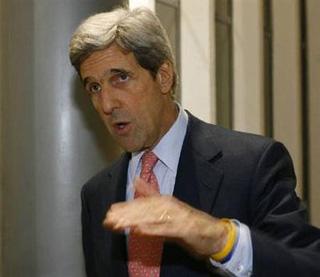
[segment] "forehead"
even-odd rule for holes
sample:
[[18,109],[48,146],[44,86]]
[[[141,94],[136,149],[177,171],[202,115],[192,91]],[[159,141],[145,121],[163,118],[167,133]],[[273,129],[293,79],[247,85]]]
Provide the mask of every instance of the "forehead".
[[128,52],[124,50],[114,43],[105,49],[93,52],[89,57],[84,60],[80,66],[80,74],[82,79],[89,77],[100,77],[95,75],[104,74],[109,71],[124,69],[131,71],[137,70],[141,67],[137,62],[135,57],[132,52]]

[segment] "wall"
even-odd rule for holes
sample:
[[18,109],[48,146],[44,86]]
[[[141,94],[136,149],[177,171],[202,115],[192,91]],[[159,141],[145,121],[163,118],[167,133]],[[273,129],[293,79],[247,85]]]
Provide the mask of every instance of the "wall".
[[309,193],[311,213],[311,221],[320,228],[320,174],[319,170],[320,160],[320,108],[320,62],[320,28],[319,30],[320,22],[320,1],[316,0],[306,0],[307,6],[306,12],[307,14],[307,21],[308,31],[307,35],[308,39],[307,43],[308,51],[308,66],[309,98],[309,107],[308,111],[309,121],[309,140],[310,158],[309,162],[310,170],[310,186]]
[[215,95],[214,66],[215,63],[214,56],[214,1],[206,0],[199,1],[195,0],[185,0],[180,2],[180,15],[181,59],[181,102],[184,107],[197,116],[202,119],[209,122],[216,122],[215,113],[216,99]]
[[119,150],[113,144],[93,110],[68,59],[68,45],[71,34],[82,19],[94,12],[106,10],[118,1],[99,0],[89,1],[67,0],[56,1],[48,0],[12,0],[3,2],[3,50],[5,54],[3,61],[5,70],[2,74],[4,80],[2,97],[3,103],[3,138],[2,142],[3,150],[3,201],[2,210],[6,211],[3,215],[3,276],[46,276],[51,277],[64,276],[77,277],[84,276],[84,271],[81,242],[80,217],[80,192],[82,184],[97,171],[104,167],[118,154]]
[[233,79],[234,100],[233,103],[233,129],[259,134],[264,134],[264,114],[263,91],[263,30],[262,7],[262,1],[240,0],[232,1],[233,9],[233,54],[234,58]]
[[273,16],[273,72],[274,76],[273,89],[273,96],[274,118],[273,122],[274,130],[274,137],[286,145],[293,159],[298,183],[298,190],[301,196],[302,192],[302,130],[301,79],[301,64],[300,25],[299,4],[299,0],[287,0],[279,1],[275,0],[272,2]]
[[2,215],[3,211],[2,200],[2,153],[2,96],[3,92],[2,87],[3,80],[2,79],[2,57],[3,53],[2,44],[3,43],[2,38],[2,25],[3,27],[2,18],[3,20],[2,11],[2,4],[3,0],[0,0],[0,277],[2,277]]

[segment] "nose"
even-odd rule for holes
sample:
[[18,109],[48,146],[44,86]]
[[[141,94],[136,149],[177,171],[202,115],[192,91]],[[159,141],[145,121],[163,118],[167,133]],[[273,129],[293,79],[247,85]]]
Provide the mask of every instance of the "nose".
[[113,89],[109,87],[103,87],[101,92],[99,96],[100,96],[100,103],[102,110],[106,115],[111,115],[114,110],[120,107],[120,101],[117,96],[117,95]]

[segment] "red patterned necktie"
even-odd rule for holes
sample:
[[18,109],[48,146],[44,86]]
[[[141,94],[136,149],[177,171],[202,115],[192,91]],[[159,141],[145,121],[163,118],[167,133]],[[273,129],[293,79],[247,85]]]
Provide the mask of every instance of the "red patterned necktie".
[[[128,251],[129,265],[128,263],[129,277],[160,277],[160,266],[162,254],[163,244],[163,238],[138,236],[133,234],[129,234]],[[153,152],[149,151],[143,154],[142,159],[142,167],[140,175],[141,178],[148,183],[155,189],[159,192],[159,186],[155,175],[153,169],[158,159],[156,155]],[[136,198],[141,196],[137,193],[133,196]]]

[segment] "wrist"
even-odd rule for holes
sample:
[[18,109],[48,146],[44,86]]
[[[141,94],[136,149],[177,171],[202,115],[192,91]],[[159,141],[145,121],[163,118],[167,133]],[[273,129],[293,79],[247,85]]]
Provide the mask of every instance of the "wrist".
[[214,260],[221,263],[224,263],[230,260],[238,239],[238,232],[236,224],[231,220],[229,219],[221,219],[221,223],[223,223],[225,232],[224,231],[220,242],[221,242],[219,247],[217,251],[214,251],[211,257]]

